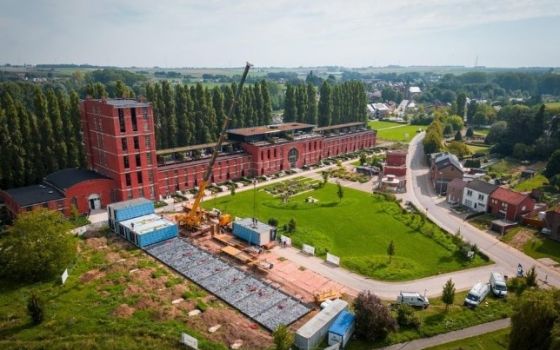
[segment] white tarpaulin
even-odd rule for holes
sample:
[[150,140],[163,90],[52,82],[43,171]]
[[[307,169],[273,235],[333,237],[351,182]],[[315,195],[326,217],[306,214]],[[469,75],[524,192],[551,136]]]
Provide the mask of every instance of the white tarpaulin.
[[327,253],[326,256],[326,261],[332,264],[339,266],[340,264],[340,258],[337,256],[333,255],[329,253]]
[[198,340],[195,338],[185,333],[182,333],[181,336],[181,343],[182,343],[193,349],[198,349]]
[[280,240],[282,244],[286,246],[290,246],[292,245],[292,241],[291,238],[283,235],[281,235]]
[[68,271],[66,268],[61,277],[62,283],[62,284],[66,284],[65,283],[68,277]]
[[305,253],[312,255],[314,255],[315,249],[314,247],[306,244],[303,244],[302,249]]

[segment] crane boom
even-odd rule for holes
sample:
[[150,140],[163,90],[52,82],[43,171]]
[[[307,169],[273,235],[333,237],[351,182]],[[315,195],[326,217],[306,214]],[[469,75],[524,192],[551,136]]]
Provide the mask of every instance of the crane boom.
[[251,63],[247,62],[242,75],[240,83],[235,92],[233,99],[223,123],[219,137],[214,147],[212,155],[205,172],[193,205],[191,209],[186,215],[184,224],[190,228],[194,228],[200,225],[202,213],[200,211],[200,204],[204,195],[204,192],[212,173],[213,167],[225,139],[227,130],[238,100],[241,95],[245,81],[251,66]]

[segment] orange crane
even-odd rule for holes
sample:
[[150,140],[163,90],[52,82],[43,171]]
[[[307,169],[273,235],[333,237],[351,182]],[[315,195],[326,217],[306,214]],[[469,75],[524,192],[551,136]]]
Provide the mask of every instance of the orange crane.
[[[226,117],[224,120],[219,138],[215,145],[211,158],[199,187],[199,191],[196,195],[192,208],[189,209],[187,213],[177,218],[180,225],[184,226],[189,230],[193,231],[199,228],[202,221],[203,211],[200,207],[200,204],[212,173],[213,167],[222,145],[226,137],[226,132],[236,106],[238,100],[241,95],[245,81],[251,66],[253,66],[247,62],[243,72],[239,86],[237,88],[228,112]],[[220,225],[228,224],[231,220],[231,216],[228,214],[222,214],[220,218]]]

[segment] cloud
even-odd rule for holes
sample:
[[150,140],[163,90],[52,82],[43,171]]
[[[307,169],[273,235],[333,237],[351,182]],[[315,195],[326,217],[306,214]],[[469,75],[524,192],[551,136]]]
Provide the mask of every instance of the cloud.
[[[145,0],[95,1],[76,0],[30,1],[3,0],[0,5],[0,61],[17,63],[60,62],[147,66],[238,66],[248,57],[252,57],[262,65],[294,66],[322,64],[359,65],[407,62],[413,63],[412,53],[428,49],[438,50],[436,44],[452,32],[470,42],[469,33],[482,26],[518,24],[536,19],[560,16],[560,2],[549,0],[510,1],[506,0],[416,0],[404,1],[332,0],[310,1],[281,0],[271,1],[243,0],[239,1],[217,0],[200,1],[162,0],[157,2]],[[500,41],[506,46],[513,41],[506,33]],[[432,64],[442,64],[435,56]],[[462,49],[457,42],[457,52]]]

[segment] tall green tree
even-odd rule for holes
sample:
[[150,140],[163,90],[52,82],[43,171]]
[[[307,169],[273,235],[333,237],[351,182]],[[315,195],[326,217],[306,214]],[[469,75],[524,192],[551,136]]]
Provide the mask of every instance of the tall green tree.
[[165,134],[166,139],[162,142],[167,147],[172,148],[177,146],[177,118],[175,112],[175,102],[173,93],[173,89],[168,81],[164,80],[161,85],[161,95],[163,102],[162,104],[163,108],[163,117],[166,121],[165,126],[166,129]]
[[300,84],[296,86],[296,121],[301,123],[302,122],[306,122],[307,118],[308,111],[308,107],[307,94],[305,86]]
[[445,284],[443,287],[442,295],[441,297],[442,301],[446,306],[446,312],[448,309],[449,305],[452,305],[454,301],[455,295],[455,286],[451,279],[449,279]]
[[64,128],[60,111],[58,101],[55,94],[53,89],[48,89],[46,94],[48,107],[48,113],[51,121],[54,138],[54,146],[53,150],[56,157],[59,169],[66,168],[67,164],[67,149],[65,137],[64,132]]
[[41,152],[41,161],[44,166],[44,170],[47,174],[51,173],[59,168],[55,153],[56,145],[52,123],[50,118],[46,99],[40,88],[37,85],[34,90],[34,109],[37,120],[37,124],[40,136]]
[[12,148],[10,135],[7,124],[7,119],[4,111],[0,106],[0,181],[1,179],[0,186],[3,188],[8,188],[12,186],[13,179],[13,175],[11,165],[11,152],[8,151]]
[[[267,125],[272,123],[272,108],[269,90],[266,80],[262,80],[260,83],[260,87],[263,104],[263,124]],[[226,107],[229,108],[229,106]]]
[[466,111],[466,99],[467,97],[465,93],[460,93],[457,95],[456,102],[456,109],[455,113],[460,116],[462,117],[465,115]]
[[316,95],[316,91],[315,87],[312,83],[308,83],[306,89],[308,106],[306,123],[316,125],[318,124],[318,105]]
[[82,137],[81,129],[81,121],[80,102],[78,94],[74,91],[71,91],[69,98],[69,117],[71,121],[74,133],[74,137],[76,141],[78,157],[78,166],[84,168],[86,165],[86,160]]
[[61,88],[55,91],[63,126],[63,134],[66,145],[67,152],[66,157],[66,167],[73,168],[80,166],[79,157],[79,150],[80,146],[76,138],[76,133],[74,129],[74,125],[70,111],[71,113],[68,97]]
[[471,100],[468,105],[466,115],[467,113],[467,123],[468,125],[472,125],[474,122],[474,117],[477,111],[477,103],[475,100]]
[[283,122],[291,122],[296,121],[297,117],[297,109],[296,94],[295,87],[288,83],[286,90],[286,94],[284,108]]
[[24,185],[25,175],[25,158],[26,154],[22,135],[20,127],[20,117],[15,103],[10,94],[8,92],[4,98],[5,114],[6,116],[5,121],[7,125],[7,130],[9,134],[7,148],[1,148],[2,152],[6,153],[6,157],[10,168],[9,173],[11,176],[7,179],[10,187],[16,186],[17,187]]
[[393,262],[392,261],[392,258],[395,253],[395,245],[393,240],[391,240],[387,248],[387,253],[389,257],[389,263]]
[[320,93],[320,97],[318,107],[318,120],[319,126],[327,126],[331,124],[332,116],[332,90],[330,85],[328,81],[324,81],[321,86]]

